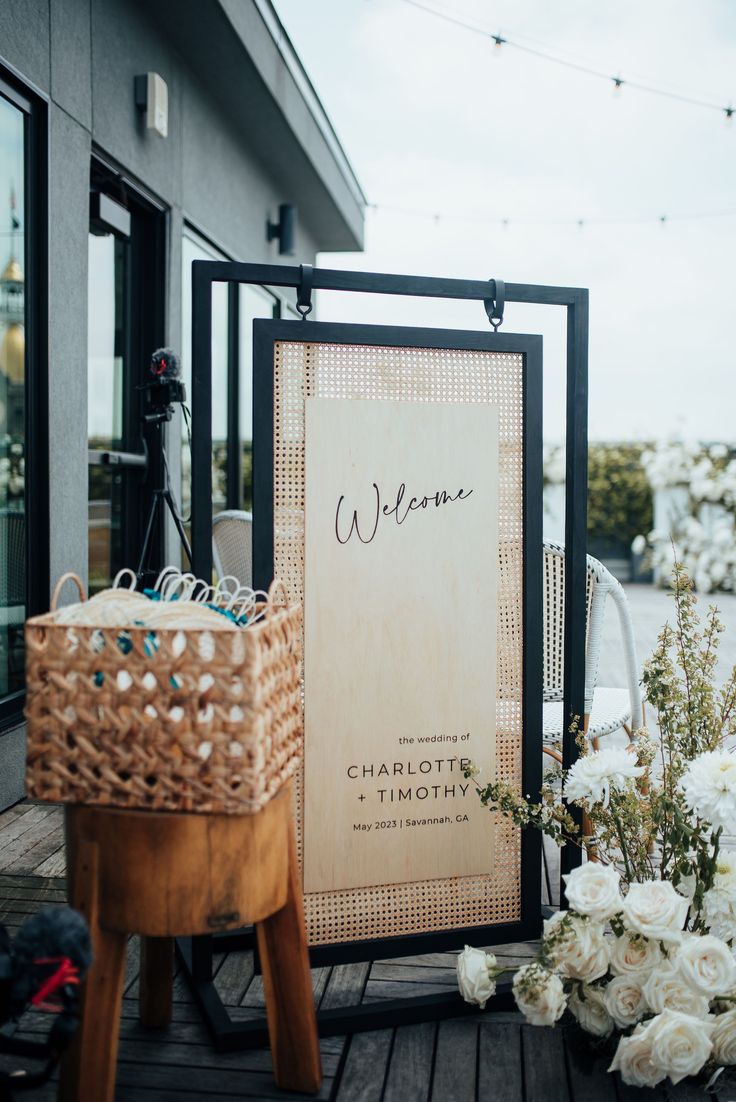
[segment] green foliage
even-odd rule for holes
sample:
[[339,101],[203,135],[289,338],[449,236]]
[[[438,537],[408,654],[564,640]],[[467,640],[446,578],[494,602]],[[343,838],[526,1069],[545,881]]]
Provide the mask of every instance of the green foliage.
[[647,446],[643,444],[596,444],[589,447],[588,480],[588,539],[609,542],[624,542],[628,547],[636,535],[649,533],[653,526],[653,504],[652,491],[640,459]]

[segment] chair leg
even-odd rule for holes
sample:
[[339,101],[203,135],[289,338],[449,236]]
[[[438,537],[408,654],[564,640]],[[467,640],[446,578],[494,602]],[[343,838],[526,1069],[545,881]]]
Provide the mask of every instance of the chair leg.
[[99,924],[98,891],[98,846],[89,840],[78,839],[74,848],[75,859],[71,877],[70,904],[82,913],[89,923],[94,959],[81,990],[81,1018],[79,1028],[72,1044],[62,1059],[58,1099],[62,1102],[113,1102],[115,1083],[127,934],[103,930]]
[[172,1018],[172,1003],[174,948],[174,939],[167,937],[142,937],[141,942],[140,985],[139,994],[139,1011],[142,1024],[148,1028],[161,1029],[169,1026]]
[[322,1081],[322,1071],[304,920],[301,886],[293,827],[290,831],[288,863],[288,892],[286,906],[256,926],[258,946],[262,968],[270,1044],[276,1083],[280,1088],[313,1093],[319,1091]]

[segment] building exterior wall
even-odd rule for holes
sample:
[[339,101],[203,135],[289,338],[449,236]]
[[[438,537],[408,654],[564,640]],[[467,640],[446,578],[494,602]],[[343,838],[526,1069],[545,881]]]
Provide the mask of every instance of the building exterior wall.
[[[266,222],[283,202],[294,202],[300,211],[295,262],[313,262],[318,248],[361,247],[354,228],[363,219],[347,190],[334,164],[329,163],[316,129],[287,145],[288,127],[258,70],[266,68],[275,82],[290,89],[287,77],[277,71],[276,45],[271,41],[267,57],[249,59],[236,25],[244,19],[267,41],[255,2],[246,0],[234,5],[214,0],[4,0],[0,7],[0,65],[42,96],[48,103],[48,401],[50,584],[70,569],[85,578],[87,570],[87,297],[90,159],[97,152],[167,207],[165,342],[179,350],[182,330],[182,232],[188,223],[232,258],[257,262],[278,262],[277,244],[266,241]],[[159,72],[169,87],[169,137],[147,133],[134,98],[134,77],[149,71]],[[2,763],[18,759],[19,731],[9,732],[5,760],[0,736],[0,771],[6,775],[0,806],[20,796]],[[223,72],[208,63],[204,51],[218,48]],[[291,91],[289,109],[296,119],[304,110]],[[179,448],[172,448],[172,476],[178,476]],[[294,189],[303,178],[303,197]],[[10,773],[20,782],[15,764]]]

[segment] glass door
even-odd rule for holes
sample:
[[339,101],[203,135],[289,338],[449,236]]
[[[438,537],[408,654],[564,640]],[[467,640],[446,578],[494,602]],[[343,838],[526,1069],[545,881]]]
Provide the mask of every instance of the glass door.
[[[165,214],[133,191],[130,185],[93,163],[89,244],[88,316],[89,593],[107,587],[121,567],[137,567],[152,490],[162,479],[159,429],[148,426],[143,421],[140,385],[148,380],[151,353],[163,344],[163,251]],[[152,551],[154,558],[161,548],[163,518],[159,518]]]

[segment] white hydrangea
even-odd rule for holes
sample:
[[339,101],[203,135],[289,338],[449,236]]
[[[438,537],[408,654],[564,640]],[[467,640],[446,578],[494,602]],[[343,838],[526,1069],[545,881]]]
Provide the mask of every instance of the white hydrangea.
[[584,755],[577,760],[568,772],[564,784],[565,797],[572,802],[582,801],[589,804],[601,804],[608,807],[611,789],[623,789],[629,780],[638,778],[644,774],[645,768],[637,766],[635,756],[622,747],[612,747]]
[[698,756],[690,764],[681,781],[681,788],[687,807],[701,818],[710,823],[715,830],[721,828],[728,833],[736,833],[736,756],[726,751],[709,751]]
[[703,900],[703,915],[712,933],[727,940],[736,936],[736,853],[721,851],[718,856],[716,871],[711,888],[705,892]]

